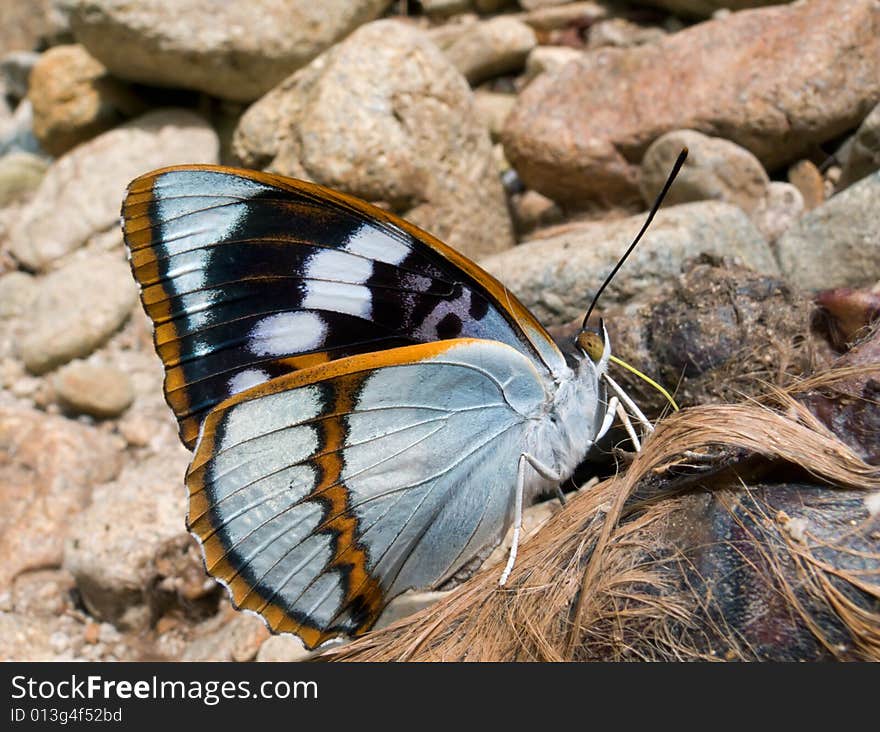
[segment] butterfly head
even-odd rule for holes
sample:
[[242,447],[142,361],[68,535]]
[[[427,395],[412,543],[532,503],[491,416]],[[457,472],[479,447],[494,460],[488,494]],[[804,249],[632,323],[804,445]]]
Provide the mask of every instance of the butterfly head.
[[611,353],[608,332],[601,318],[598,328],[584,324],[581,330],[575,338],[575,343],[579,351],[585,356],[585,360],[592,364],[599,374],[603,373],[607,368]]

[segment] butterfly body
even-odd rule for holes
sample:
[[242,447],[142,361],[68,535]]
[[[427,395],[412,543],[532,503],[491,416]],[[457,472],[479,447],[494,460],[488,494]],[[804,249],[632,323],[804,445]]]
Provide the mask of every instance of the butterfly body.
[[469,260],[407,222],[335,191],[278,176],[211,166],[186,166],[153,172],[131,183],[123,208],[124,235],[145,309],[155,324],[155,346],[166,367],[165,397],[178,419],[183,442],[195,452],[186,479],[190,494],[188,526],[204,548],[206,569],[228,588],[236,606],[259,613],[274,631],[296,633],[312,648],[332,637],[366,633],[389,600],[406,589],[436,587],[516,523],[522,505],[571,474],[608,425],[603,375],[610,350],[595,360],[580,351],[566,358],[540,324],[503,286]]

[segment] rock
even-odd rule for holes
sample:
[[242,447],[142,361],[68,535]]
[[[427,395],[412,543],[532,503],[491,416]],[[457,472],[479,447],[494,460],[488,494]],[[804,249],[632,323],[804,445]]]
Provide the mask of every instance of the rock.
[[103,343],[121,326],[137,302],[137,290],[127,265],[118,257],[107,253],[74,262],[62,269],[48,274],[39,284],[40,290],[28,319],[29,326],[19,346],[19,353],[27,368],[33,373],[41,374],[78,357],[85,357]]
[[12,152],[0,158],[0,207],[7,206],[11,203],[25,198],[39,187],[49,165],[44,157],[25,152]]
[[311,655],[298,637],[289,634],[269,636],[260,646],[256,656],[256,662],[296,662],[304,660]]
[[158,167],[187,163],[216,163],[219,145],[216,133],[199,116],[185,110],[161,110],[148,113],[82,144],[52,164],[34,198],[13,224],[10,232],[11,252],[29,270],[46,270],[58,259],[84,244],[89,237],[118,226],[119,210],[126,186],[133,178]]
[[227,604],[217,616],[205,622],[198,628],[195,639],[191,642],[182,655],[181,661],[232,661],[243,662],[252,660],[256,657],[261,645],[269,639],[270,633],[264,622],[258,617],[248,613],[236,612]]
[[94,365],[82,362],[73,362],[58,372],[54,380],[54,385],[58,400],[63,408],[75,414],[85,414],[99,418],[110,418],[118,416],[127,410],[134,398],[133,388],[127,375],[112,366]]
[[556,203],[536,191],[527,190],[520,194],[513,196],[511,203],[513,215],[517,233],[521,235],[537,228],[559,223],[564,219],[564,213]]
[[[505,153],[526,184],[563,204],[584,206],[590,200],[610,205],[637,199],[638,164],[649,145],[664,133],[678,129],[692,129],[731,140],[754,153],[768,171],[803,157],[814,145],[834,138],[857,125],[880,98],[880,8],[874,0],[853,0],[847,3],[807,2],[735,13],[724,19],[697,24],[656,43],[627,49],[608,48],[589,53],[554,74],[543,74],[521,93],[504,132]],[[676,94],[668,93],[673,78]]]
[[653,204],[672,170],[673,164],[683,148],[688,148],[688,157],[665,199],[669,205],[704,200],[717,200],[729,202],[750,213],[766,195],[770,180],[760,162],[750,152],[727,140],[707,136],[691,130],[679,130],[662,135],[649,147],[642,161],[639,185],[643,201],[649,206]]
[[851,140],[839,183],[837,188],[842,189],[880,169],[880,104],[878,104],[864,120]]
[[880,243],[876,213],[880,208],[880,171],[843,190],[819,207],[806,214],[777,241],[776,249],[782,273],[791,282],[804,289],[814,290],[871,284],[880,278]]
[[234,137],[233,149],[244,165],[316,181],[368,200],[386,202],[396,212],[472,257],[503,250],[513,244],[512,229],[501,184],[495,171],[489,135],[474,112],[472,93],[461,76],[444,56],[423,34],[399,21],[386,20],[366,25],[253,105],[243,117]]
[[183,447],[126,467],[116,481],[94,488],[91,505],[80,516],[65,542],[63,566],[74,576],[84,604],[93,616],[122,628],[145,629],[151,621],[151,612],[148,604],[152,581],[156,574],[154,560],[168,540],[185,534],[186,498],[183,479],[190,455]]
[[499,16],[471,26],[444,51],[455,66],[467,79],[473,85],[494,77],[521,70],[529,53],[537,43],[535,32],[527,25],[516,19],[504,16]]
[[30,75],[34,66],[41,57],[41,54],[31,51],[13,51],[0,58],[0,87],[7,96],[19,101],[27,95]]
[[35,278],[23,272],[13,271],[0,276],[0,320],[16,317],[27,311],[37,296],[39,289]]
[[803,198],[805,209],[811,210],[822,204],[825,199],[825,180],[815,164],[807,160],[800,160],[789,168],[787,175],[789,183],[798,189]]
[[499,139],[507,117],[515,104],[515,95],[486,91],[481,89],[474,92],[474,103],[477,116],[488,129],[493,140]]
[[13,579],[23,571],[60,566],[64,540],[90,499],[93,485],[113,478],[119,470],[118,441],[92,427],[30,409],[0,405],[0,505],[4,506],[0,519],[0,551],[5,560],[0,565],[0,591],[8,590]]
[[611,18],[590,27],[587,48],[591,50],[604,47],[631,47],[656,42],[664,38],[667,34],[662,28],[642,26],[622,18]]
[[116,126],[126,119],[144,111],[145,106],[127,85],[109,76],[105,67],[88,53],[82,45],[55,46],[42,54],[31,75],[28,96],[33,106],[34,121],[32,130],[43,148],[56,158],[80,143]]
[[[778,383],[781,374],[797,374],[810,367],[808,348],[803,341],[808,330],[812,305],[809,298],[774,275],[739,266],[721,258],[700,257],[685,264],[684,273],[654,291],[646,291],[623,306],[610,305],[602,310],[615,354],[673,391],[679,406],[735,402],[767,392],[769,384]],[[649,384],[623,370],[612,366],[612,377],[620,380],[628,395],[653,418],[670,409],[667,400]]]
[[[602,221],[570,226],[562,233],[522,244],[510,251],[484,259],[480,264],[505,284],[546,324],[563,323],[583,315],[595,291],[622,255],[644,222],[644,214],[620,220]],[[604,292],[602,303],[619,302],[678,277],[684,262],[703,253],[734,258],[753,270],[771,275],[779,271],[768,246],[740,208],[721,202],[697,202],[662,209],[622,270]]]
[[773,243],[792,226],[805,211],[803,198],[799,190],[791,184],[773,181],[769,184],[765,197],[760,201],[751,213],[751,219],[758,230],[768,242]]
[[648,4],[686,16],[701,18],[713,17],[717,13],[733,10],[734,11],[790,2],[792,0],[642,0],[642,4]]
[[375,628],[380,629],[388,626],[409,615],[413,614],[433,605],[441,599],[449,595],[450,591],[407,591],[390,602],[376,622]]
[[582,59],[584,54],[583,50],[562,46],[536,46],[528,55],[524,77],[529,82],[541,74],[549,72],[554,73],[558,71],[571,61]]
[[53,29],[49,19],[49,8],[51,0],[4,0],[0,5],[0,55],[4,55],[8,52],[19,50],[30,51],[37,47],[41,39]]
[[535,8],[521,15],[521,19],[536,30],[541,31],[550,31],[564,29],[570,27],[587,27],[601,19],[609,16],[609,7],[592,1],[582,1]]
[[[216,3],[208,0],[146,0],[136,3],[119,0],[61,0],[69,13],[71,28],[76,38],[117,77],[146,84],[193,89],[226,99],[248,102],[256,99],[360,25],[377,17],[390,5],[390,0],[284,0],[255,0],[245,3]],[[208,18],[210,32],[205,31]]]
[[74,600],[73,593],[75,585],[72,575],[64,570],[57,569],[39,570],[19,574],[15,579],[12,588],[12,597],[13,611],[26,616],[57,616],[74,609]]
[[43,618],[35,618],[31,616],[0,612],[0,662],[13,661],[53,661],[58,660],[57,655],[50,642],[51,631],[49,621]]

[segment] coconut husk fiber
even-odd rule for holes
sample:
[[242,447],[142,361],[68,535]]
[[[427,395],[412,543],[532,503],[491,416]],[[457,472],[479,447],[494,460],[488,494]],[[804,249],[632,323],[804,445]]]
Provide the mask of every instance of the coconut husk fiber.
[[[513,574],[504,589],[498,586],[500,567],[479,572],[434,606],[323,655],[322,659],[358,661],[545,661],[742,660],[880,660],[880,468],[865,462],[866,446],[846,444],[806,406],[808,396],[848,405],[880,377],[880,361],[844,364],[759,400],[692,407],[660,421],[628,468],[591,489],[578,492],[522,547]],[[876,432],[861,437],[876,444]],[[869,405],[875,416],[880,408],[876,401]]]

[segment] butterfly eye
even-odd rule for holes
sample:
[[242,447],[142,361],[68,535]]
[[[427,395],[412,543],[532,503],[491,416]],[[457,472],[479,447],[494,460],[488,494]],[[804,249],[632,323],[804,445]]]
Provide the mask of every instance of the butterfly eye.
[[602,338],[599,333],[591,330],[582,330],[576,338],[576,344],[593,362],[598,364],[604,353],[604,343]]

